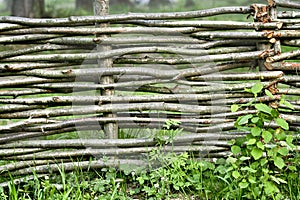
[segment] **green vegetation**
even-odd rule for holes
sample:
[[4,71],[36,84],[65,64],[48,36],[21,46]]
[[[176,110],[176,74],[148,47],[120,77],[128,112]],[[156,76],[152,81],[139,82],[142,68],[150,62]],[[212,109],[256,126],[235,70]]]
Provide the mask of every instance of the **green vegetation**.
[[[148,166],[142,166],[138,168],[133,168],[129,166],[121,166],[122,171],[114,168],[104,168],[100,170],[84,170],[80,169],[67,173],[64,169],[60,169],[59,174],[52,174],[39,178],[35,173],[33,179],[16,185],[12,176],[8,187],[0,188],[1,199],[77,199],[177,199],[188,199],[192,198],[209,199],[288,199],[295,200],[300,198],[300,191],[299,187],[300,181],[300,156],[295,149],[293,132],[289,131],[289,125],[284,119],[280,118],[280,110],[263,103],[255,103],[254,101],[241,106],[233,105],[232,111],[253,107],[257,109],[257,114],[249,114],[239,117],[235,123],[236,129],[251,132],[245,137],[230,141],[232,154],[226,158],[215,160],[196,159],[190,153],[175,154],[164,150],[165,145],[173,145],[173,140],[176,135],[181,134],[181,130],[171,130],[173,126],[178,126],[178,122],[171,120],[166,122],[165,128],[153,135],[159,148],[150,152],[148,159]],[[256,96],[263,92],[271,98],[274,96],[267,90],[263,90],[262,84],[258,83],[246,90]],[[278,102],[292,109],[292,105],[283,98]]]

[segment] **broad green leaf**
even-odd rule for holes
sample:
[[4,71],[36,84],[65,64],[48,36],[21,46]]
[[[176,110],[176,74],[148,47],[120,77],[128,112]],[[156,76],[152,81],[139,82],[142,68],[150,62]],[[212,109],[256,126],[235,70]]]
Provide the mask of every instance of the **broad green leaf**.
[[275,166],[276,166],[280,169],[282,169],[285,165],[284,160],[280,157],[276,157],[275,156],[274,161]]
[[294,110],[294,106],[289,102],[285,100],[281,101],[280,103],[286,106],[292,110]]
[[[266,168],[262,168],[262,172],[265,174],[267,174],[271,171],[270,170]],[[264,177],[265,177],[265,176],[264,175]]]
[[229,146],[230,145],[234,145],[236,142],[236,140],[234,139],[230,139],[232,140],[228,141]]
[[286,136],[287,137],[285,132],[281,130],[280,129],[277,133],[277,131],[275,132],[275,136],[277,140],[282,140],[280,141],[285,140],[286,140]]
[[289,130],[289,125],[284,119],[280,118],[276,118],[275,121],[277,125],[281,127],[285,130]]
[[262,157],[263,153],[263,151],[262,150],[257,148],[253,148],[251,152],[252,157],[256,160],[257,160]]
[[[225,165],[226,164],[226,160],[224,158],[220,158],[216,160],[216,164],[219,165]],[[201,162],[200,161],[200,163],[201,163]]]
[[258,141],[257,144],[256,144],[259,149],[264,150],[265,149],[264,144],[260,141]]
[[138,177],[135,179],[139,181],[139,184],[143,185],[145,181],[142,177]]
[[245,182],[240,182],[239,185],[240,188],[247,188],[249,185],[249,183]]
[[252,145],[256,143],[256,139],[254,138],[250,139],[247,143],[247,145]]
[[293,110],[295,109],[293,105],[289,102],[288,101],[284,101],[284,105],[285,105],[289,108]]
[[286,138],[286,142],[288,143],[292,143],[294,139],[295,138],[291,135],[288,135]]
[[252,176],[249,176],[248,181],[253,184],[257,183],[256,182],[256,177]]
[[241,148],[238,146],[235,145],[231,147],[231,149],[232,153],[236,155],[237,154],[241,152]]
[[292,171],[297,171],[297,167],[293,166],[290,166],[289,164],[288,169]]
[[[273,157],[271,158],[275,158],[277,155],[277,149],[273,147],[274,148],[269,149],[267,152],[268,156]],[[275,145],[275,147],[276,147],[276,146]]]
[[271,108],[265,104],[259,103],[261,104],[257,104],[256,103],[255,108],[260,111],[271,115],[272,109],[273,108]]
[[257,94],[261,92],[263,88],[263,85],[261,83],[257,83],[251,88],[251,92],[256,95]]
[[227,163],[234,164],[237,160],[237,158],[230,157],[229,156],[226,160]]
[[264,183],[264,189],[266,194],[269,195],[270,195],[276,192],[276,193],[280,191],[279,190],[274,183],[273,183],[269,181],[268,181]]
[[263,157],[260,161],[260,166],[263,166],[268,163],[268,159],[264,158]]
[[233,170],[232,175],[235,179],[238,179],[240,177],[240,173],[238,171],[234,171]]
[[216,167],[215,171],[221,174],[226,174],[227,167],[226,169],[225,165],[218,165],[220,166]]
[[273,95],[269,90],[265,89],[265,91],[266,95],[272,99],[274,99],[274,96]]
[[258,117],[253,117],[251,120],[252,123],[256,124],[258,122],[260,118]]
[[261,132],[261,128],[257,127],[253,127],[252,129],[251,127],[251,134],[254,136],[260,136]]
[[264,131],[262,132],[262,136],[263,138],[265,143],[269,143],[272,139],[273,136],[272,135],[269,131]]
[[239,125],[243,125],[248,123],[248,120],[252,118],[254,116],[251,114],[249,114],[244,116],[240,118],[239,117],[238,124]]
[[231,112],[235,112],[238,111],[239,107],[237,104],[233,104],[232,106],[231,104]]
[[294,139],[292,135],[288,135],[286,138],[286,142],[289,148],[293,149],[297,147],[293,144],[293,139]]
[[288,148],[286,147],[281,147],[278,149],[278,153],[282,155],[283,156],[287,156],[289,152]]
[[258,171],[256,170],[255,170],[247,166],[246,167],[242,167],[241,170],[243,171],[247,171],[251,173],[255,173]]

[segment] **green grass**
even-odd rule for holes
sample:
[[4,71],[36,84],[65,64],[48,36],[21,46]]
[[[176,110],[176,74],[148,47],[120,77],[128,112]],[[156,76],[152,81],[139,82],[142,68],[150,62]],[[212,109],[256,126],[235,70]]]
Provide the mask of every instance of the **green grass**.
[[[58,174],[52,174],[39,178],[33,173],[34,177],[30,180],[16,184],[11,181],[7,187],[0,187],[0,193],[1,199],[23,200],[28,199],[42,200],[47,199],[72,199],[76,200],[87,199],[174,199],[189,199],[192,197],[202,199],[245,199],[247,193],[238,187],[238,183],[224,175],[226,174],[225,159],[220,159],[216,162],[199,161],[191,157],[185,153],[179,155],[169,154],[163,157],[160,151],[152,152],[152,159],[156,159],[163,165],[150,171],[128,170],[121,171],[113,168],[105,168],[97,170],[89,170],[84,172],[79,168],[71,172],[67,172],[61,168]],[[279,184],[280,193],[284,199],[297,200],[300,196],[300,191],[299,187],[300,181],[300,176],[299,171],[292,174],[285,173],[287,184]],[[18,177],[11,175],[11,180]],[[298,168],[299,166],[299,155],[298,157]]]

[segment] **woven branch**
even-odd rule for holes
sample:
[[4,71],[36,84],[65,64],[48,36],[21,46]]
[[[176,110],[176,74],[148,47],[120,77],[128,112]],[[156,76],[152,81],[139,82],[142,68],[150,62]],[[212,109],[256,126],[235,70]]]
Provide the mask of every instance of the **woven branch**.
[[[221,30],[228,29],[257,29],[255,30],[264,29],[281,29],[283,23],[279,22],[268,23],[252,22],[245,22],[223,21],[202,21],[204,20],[198,21],[162,21],[154,20],[156,21],[143,20],[139,20],[137,21],[130,21],[130,23],[141,25],[144,25],[152,27],[189,27],[206,28],[223,29]],[[122,22],[124,23],[128,22],[127,20],[126,22]]]
[[295,8],[300,9],[300,3],[298,2],[291,1],[281,0],[276,0],[276,4],[283,7],[291,8]]
[[221,8],[216,8],[205,10],[185,12],[161,13],[133,14],[135,13],[125,15],[121,14],[117,15],[101,16],[73,16],[68,18],[52,19],[33,19],[17,17],[12,17],[4,16],[0,17],[0,23],[13,23],[32,26],[53,26],[80,25],[84,25],[98,23],[112,22],[130,20],[147,19],[151,20],[160,19],[180,19],[195,18],[206,17],[216,15],[223,14],[244,13],[242,14],[250,13],[251,10],[250,7],[219,7]]
[[[120,56],[128,54],[147,53],[170,53],[174,54],[178,53],[189,54],[193,53],[196,54],[197,50],[186,50],[170,48],[158,47],[136,47],[134,48],[129,48],[117,49],[105,52],[97,53],[98,52],[86,53],[60,54],[42,55],[33,55],[15,56],[17,57],[3,59],[3,62],[25,62],[56,61],[56,62],[61,61],[87,60],[100,59],[112,58],[116,56]],[[253,49],[253,47],[240,47],[237,49],[241,49],[242,53],[232,53],[215,55],[205,56],[200,55],[209,55],[209,52],[217,53],[218,51],[221,53],[219,49],[213,50],[198,50],[199,54],[200,56],[195,57],[191,58],[181,58],[186,62],[210,62],[240,60],[247,60],[257,58],[259,58],[263,51],[242,52],[248,49]],[[223,49],[223,52],[235,52],[237,51],[229,48],[229,50]]]

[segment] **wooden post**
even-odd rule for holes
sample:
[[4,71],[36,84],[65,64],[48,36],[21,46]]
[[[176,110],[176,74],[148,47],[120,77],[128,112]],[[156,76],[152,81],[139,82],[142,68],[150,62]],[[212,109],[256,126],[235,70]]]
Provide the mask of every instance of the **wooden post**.
[[[109,0],[94,0],[94,14],[97,15],[103,16],[104,15],[108,15],[109,13]],[[118,125],[115,123],[108,123],[104,125],[104,129],[105,137],[111,139],[117,139],[118,137]],[[104,59],[98,60],[98,65],[99,67],[112,68],[113,66],[113,62],[111,58],[106,58],[108,59]],[[110,84],[114,83],[114,81],[113,76],[101,76],[98,81],[102,84]],[[99,44],[98,46],[97,44],[97,51],[100,52],[105,52],[111,50],[111,46]],[[101,90],[101,95],[105,96],[109,96],[114,95],[114,89],[103,89],[105,90]],[[109,26],[109,23],[99,23],[101,24],[96,24],[96,28],[105,28]],[[104,113],[104,117],[107,117],[112,118],[116,117],[116,114],[112,113]],[[104,38],[111,37],[108,35],[96,35],[96,37],[100,37]]]
[[[270,17],[270,10],[268,5],[260,4],[254,4],[250,6],[254,11],[254,21],[257,22],[267,23],[270,22],[271,18]],[[271,43],[269,42],[265,43],[261,42],[257,42],[257,49],[267,51],[271,49]],[[265,59],[263,58],[259,59],[258,60],[258,64],[260,72],[261,71],[266,71],[267,69],[264,63],[265,63]],[[261,31],[263,30],[258,30]]]
[[[270,11],[270,22],[276,22],[278,18],[277,17],[277,13],[276,4],[275,0],[267,0]],[[281,43],[279,39],[275,40],[274,41],[274,50],[275,55],[280,55],[282,51],[281,50]]]

